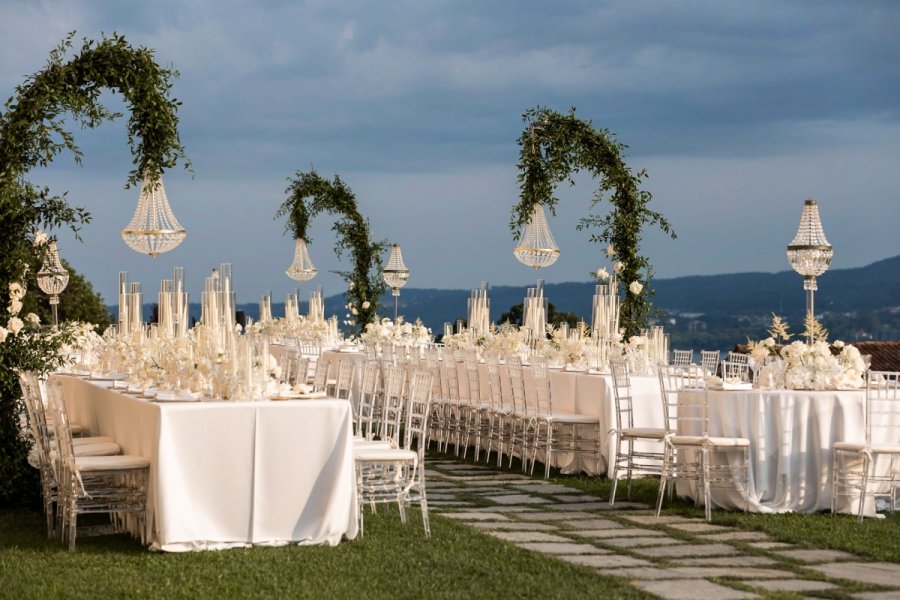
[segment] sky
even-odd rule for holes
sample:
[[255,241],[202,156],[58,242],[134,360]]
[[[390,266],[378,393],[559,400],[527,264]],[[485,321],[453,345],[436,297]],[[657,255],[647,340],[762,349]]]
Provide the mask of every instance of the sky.
[[[0,0],[0,96],[7,99],[27,76],[43,68],[49,53],[69,32],[92,39],[117,32],[134,45],[152,48],[159,63],[181,71],[171,94],[182,102],[179,131],[194,171],[172,170],[163,176],[172,209],[189,234],[178,248],[153,260],[131,251],[119,235],[134,213],[138,190],[123,188],[131,163],[124,118],[74,135],[85,156],[81,167],[66,154],[28,176],[92,212],[79,243],[68,231],[57,231],[61,254],[112,303],[119,270],[152,293],[176,266],[184,266],[191,298],[198,301],[204,277],[221,262],[232,262],[238,301],[251,303],[270,290],[277,301],[299,286],[283,274],[293,258],[293,242],[275,215],[292,174],[314,168],[328,179],[337,174],[352,188],[376,238],[400,244],[410,273],[409,287],[473,289],[485,280],[494,285],[532,285],[538,276],[549,282],[586,281],[595,268],[610,266],[603,249],[575,226],[588,213],[597,183],[585,174],[558,191],[562,202],[549,223],[562,252],[556,265],[536,273],[515,260],[508,218],[518,199],[516,140],[523,129],[522,112],[536,105],[577,113],[628,146],[624,157],[631,170],[647,169],[651,206],[672,222],[677,240],[648,229],[640,246],[658,277],[790,269],[784,251],[796,231],[805,198],[815,198],[834,254],[833,269],[855,267],[900,254],[900,35],[900,3],[892,1],[597,1],[295,1],[165,0],[156,2]],[[299,287],[303,298],[318,284],[328,296],[345,290],[343,281],[329,271],[349,268],[349,258],[334,255],[333,218],[323,214],[312,223],[310,253],[320,275]],[[103,98],[113,109],[126,109],[119,99],[108,93]],[[604,215],[610,207],[601,202],[594,210]],[[820,293],[827,289],[827,274],[820,279]]]

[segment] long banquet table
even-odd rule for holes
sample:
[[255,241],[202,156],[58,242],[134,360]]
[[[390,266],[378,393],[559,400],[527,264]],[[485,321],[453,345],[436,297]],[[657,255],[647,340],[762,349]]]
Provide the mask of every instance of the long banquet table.
[[279,402],[153,402],[114,391],[103,383],[59,375],[70,418],[88,427],[94,434],[112,436],[127,454],[143,455],[151,461],[146,536],[153,550],[182,551],[263,545],[302,544],[338,544],[342,538],[354,539],[358,531],[350,404],[339,400],[310,400]]
[[[585,472],[589,474],[605,474],[611,458],[615,453],[616,437],[613,431],[616,427],[615,400],[611,376],[592,372],[551,369],[550,374],[551,394],[554,412],[586,414],[599,417],[598,440],[600,447],[600,472],[591,461],[577,460],[569,453],[561,453],[554,456],[552,465],[566,472]],[[658,380],[656,376],[633,376],[631,378],[635,414],[635,427],[664,427],[664,422]],[[356,352],[324,351],[321,358],[334,362],[351,361],[358,366],[366,361],[365,353]],[[478,365],[480,399],[485,402],[490,401],[489,377],[485,363]],[[524,366],[523,373],[527,401],[533,402],[535,397],[535,386],[531,367]],[[512,404],[512,390],[510,380],[505,369],[501,369],[501,387],[504,403]],[[457,363],[461,398],[468,399],[468,375],[463,363]]]
[[[832,483],[832,446],[837,441],[864,441],[864,391],[824,391],[778,390],[722,391],[708,390],[710,436],[745,437],[750,441],[749,509],[755,512],[812,512],[830,510]],[[736,489],[714,487],[712,491],[715,504],[722,507],[743,510],[746,500]],[[840,497],[838,507],[840,512],[855,512],[858,508],[858,500]],[[695,498],[696,486],[680,485],[679,492]],[[874,506],[871,499],[867,501],[866,514],[874,515]]]

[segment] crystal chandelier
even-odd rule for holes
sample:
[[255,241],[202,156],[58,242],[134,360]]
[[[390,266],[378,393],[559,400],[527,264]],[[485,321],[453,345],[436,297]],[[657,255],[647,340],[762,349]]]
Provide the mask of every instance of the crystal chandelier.
[[37,282],[40,289],[48,295],[52,313],[52,324],[54,329],[58,329],[58,314],[59,294],[65,290],[69,281],[69,273],[61,263],[56,242],[52,240],[49,244],[41,269],[37,273]]
[[387,285],[391,287],[395,302],[395,308],[394,319],[396,322],[398,315],[398,306],[400,290],[407,282],[409,277],[409,271],[404,262],[399,244],[393,244],[391,250],[388,262],[383,271],[383,278]]
[[287,276],[296,281],[305,282],[314,278],[317,274],[317,270],[311,260],[305,240],[299,237],[296,241],[294,257],[291,265],[286,271]]
[[121,231],[124,242],[135,251],[154,257],[177,247],[185,238],[186,230],[179,224],[170,207],[165,191],[161,175],[157,181],[152,182],[146,174],[141,185],[139,200],[135,213],[127,227]]
[[817,203],[812,198],[805,200],[800,222],[795,238],[787,247],[787,257],[793,269],[804,277],[804,288],[806,292],[806,309],[807,315],[814,316],[814,293],[817,289],[816,278],[826,272],[830,265],[834,251],[826,238],[821,223]]
[[549,228],[544,211],[543,205],[536,203],[529,221],[522,232],[520,244],[514,250],[514,254],[519,261],[536,270],[550,266],[558,259],[560,252],[558,247]]

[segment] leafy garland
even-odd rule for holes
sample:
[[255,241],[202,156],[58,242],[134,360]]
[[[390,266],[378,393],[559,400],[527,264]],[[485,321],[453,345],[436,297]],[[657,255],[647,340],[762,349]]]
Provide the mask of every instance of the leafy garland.
[[565,181],[574,186],[573,174],[585,169],[601,182],[590,203],[590,210],[605,199],[612,205],[612,210],[605,216],[590,214],[580,220],[577,229],[600,228],[599,232],[591,234],[591,241],[610,245],[606,253],[621,265],[617,268],[621,282],[639,282],[628,287],[621,309],[621,321],[627,336],[636,335],[646,324],[651,312],[649,281],[652,277],[652,268],[647,258],[639,254],[642,229],[645,225],[656,225],[674,239],[675,234],[667,220],[660,214],[647,208],[652,194],[639,189],[641,180],[647,177],[646,170],[634,174],[625,164],[619,153],[627,147],[617,142],[608,130],[595,128],[590,122],[577,118],[574,106],[567,115],[540,106],[536,106],[522,114],[526,127],[517,142],[520,147],[519,171],[520,200],[512,209],[510,227],[517,240],[521,228],[527,224],[535,207],[545,205],[553,215],[559,199],[555,194],[556,186]]
[[287,217],[286,231],[292,233],[294,239],[302,239],[309,244],[308,227],[311,219],[323,211],[331,215],[341,215],[332,228],[338,235],[334,250],[340,259],[344,251],[349,250],[353,261],[353,270],[335,272],[348,282],[347,299],[355,320],[361,327],[375,320],[380,297],[386,288],[382,275],[383,268],[381,256],[387,248],[387,242],[372,240],[369,220],[363,217],[359,211],[354,194],[346,184],[336,174],[333,181],[326,180],[313,169],[308,172],[297,172],[286,190],[288,197],[277,211],[275,218]]
[[[0,294],[13,282],[25,283],[26,276],[42,260],[45,245],[35,242],[40,229],[68,227],[78,236],[80,226],[90,222],[90,214],[83,208],[70,206],[64,195],[53,195],[47,187],[34,186],[25,177],[33,168],[47,166],[64,150],[70,151],[79,165],[82,155],[61,115],[67,114],[80,127],[94,128],[121,115],[111,111],[99,102],[104,88],[120,93],[129,107],[128,136],[134,167],[127,179],[127,188],[138,183],[144,175],[156,181],[164,170],[182,162],[190,168],[177,132],[179,102],[170,96],[173,81],[178,75],[176,71],[160,67],[154,60],[152,49],[132,47],[123,37],[115,34],[98,42],[85,39],[77,55],[71,58],[67,55],[73,47],[74,32],[51,51],[47,65],[18,86],[0,118]],[[16,485],[32,472],[26,465],[27,443],[19,435],[19,418],[22,413],[20,392],[14,367],[45,371],[53,367],[45,342],[35,337],[28,340],[35,350],[28,359],[13,343],[0,345],[0,505],[22,503],[37,486]]]

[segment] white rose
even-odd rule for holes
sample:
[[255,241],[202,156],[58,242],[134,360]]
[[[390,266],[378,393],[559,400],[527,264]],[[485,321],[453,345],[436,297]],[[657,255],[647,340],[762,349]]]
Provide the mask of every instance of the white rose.
[[643,285],[638,281],[633,281],[629,286],[630,292],[635,295],[639,295],[643,289]]
[[358,310],[354,307],[351,308],[351,312],[354,316],[358,315]]
[[3,343],[6,339],[9,333],[7,329],[3,327],[0,327],[0,343]]
[[606,252],[608,256],[608,257],[612,257],[615,253],[615,249],[613,245],[611,244],[607,247]]
[[24,326],[24,322],[19,318],[14,316],[8,320],[7,327],[12,334],[17,335],[21,330]]
[[362,307],[363,309],[367,309],[370,308],[371,304],[369,301],[366,301],[362,303]]
[[39,230],[35,235],[33,245],[37,247],[45,245],[49,239],[49,236],[45,233]]
[[596,278],[599,280],[606,280],[609,278],[609,274],[607,270],[604,268],[598,268],[595,273]]
[[26,315],[26,319],[30,322],[35,325],[39,325],[40,324],[40,320],[39,316],[34,313],[29,313]]
[[25,289],[21,284],[17,282],[9,283],[9,292],[10,298],[14,300],[18,300],[22,298],[25,294]]
[[17,315],[21,311],[22,307],[22,302],[19,300],[13,299],[10,304],[8,308],[8,312],[12,315]]
[[625,264],[620,261],[619,261],[615,263],[614,268],[614,269],[616,273],[620,273],[624,270]]
[[840,349],[844,348],[845,344],[844,342],[840,340],[836,340],[833,344],[834,347]]

